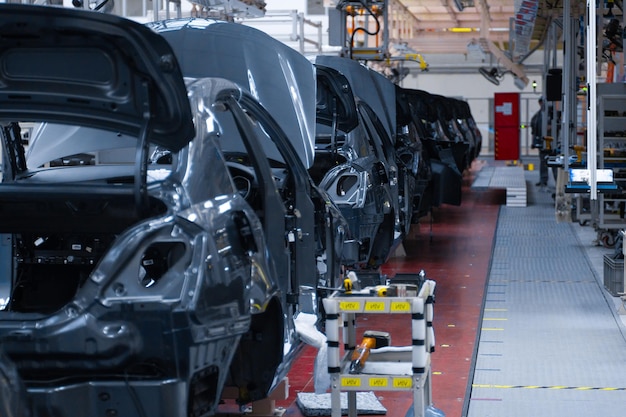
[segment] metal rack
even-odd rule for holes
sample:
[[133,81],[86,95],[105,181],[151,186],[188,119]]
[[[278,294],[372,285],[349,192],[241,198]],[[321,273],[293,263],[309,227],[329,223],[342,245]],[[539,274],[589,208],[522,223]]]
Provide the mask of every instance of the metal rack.
[[[425,417],[426,409],[432,404],[430,354],[434,349],[433,308],[435,281],[425,280],[416,296],[380,297],[356,294],[349,296],[337,293],[323,300],[326,315],[326,328],[328,348],[328,369],[331,379],[331,417],[341,417],[341,392],[346,390],[348,402],[348,417],[357,417],[356,392],[365,390],[388,391],[413,391],[413,417]],[[356,348],[356,315],[361,313],[374,314],[404,314],[410,316],[412,333],[412,345],[404,349],[379,352],[373,348],[367,363],[380,363],[393,362],[403,370],[397,373],[369,373],[366,366],[361,374],[350,374],[348,370],[352,351]],[[339,338],[339,330],[343,322],[344,354],[341,358]]]
[[[598,167],[614,169],[614,178],[618,178],[621,170],[626,170],[626,92],[611,83],[609,90],[599,83],[598,88],[598,132],[599,144]],[[626,223],[624,218],[623,207],[626,202],[626,196],[621,189],[613,193],[600,193],[599,198],[599,207],[598,228],[603,229],[623,229]]]

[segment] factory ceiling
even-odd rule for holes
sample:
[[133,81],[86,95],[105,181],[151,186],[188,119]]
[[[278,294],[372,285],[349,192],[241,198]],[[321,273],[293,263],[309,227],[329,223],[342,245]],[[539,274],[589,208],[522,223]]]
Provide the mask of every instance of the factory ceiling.
[[[515,12],[515,7],[512,0],[475,0],[471,1],[435,0],[392,0],[389,6],[391,34],[391,39],[405,42],[420,53],[465,53],[469,44],[485,36],[500,45],[506,45],[509,40],[509,33]],[[487,30],[487,36],[483,31]]]
[[[569,3],[572,17],[577,18],[585,15],[586,1],[576,0],[481,0],[396,0],[378,1],[368,0],[363,3],[376,4],[387,4],[388,10],[390,41],[404,43],[422,54],[444,53],[466,53],[479,46],[486,50],[485,40],[491,41],[500,49],[506,51],[516,43],[531,49],[540,47],[550,23],[562,19],[564,3]],[[604,14],[611,13],[621,18],[622,0],[605,0],[599,5],[605,9],[598,11]],[[362,1],[324,0],[325,6],[330,7],[348,3],[358,4]],[[360,16],[355,16],[356,25]],[[531,28],[530,33],[525,33]]]
[[[373,30],[380,24],[387,29],[386,37],[382,36],[382,42],[388,41],[391,54],[405,54],[413,52],[421,54],[457,54],[476,55],[483,62],[496,62],[501,70],[513,73],[522,86],[528,82],[522,63],[527,56],[539,49],[547,49],[545,42],[550,27],[556,28],[556,48],[562,48],[562,35],[564,7],[569,7],[572,19],[582,18],[583,26],[586,9],[586,1],[576,0],[390,0],[383,1],[369,0],[350,1],[342,0],[324,0],[326,7],[342,9],[347,16],[346,30],[349,40],[345,43],[352,46],[351,56],[362,52],[366,55],[373,46],[379,47],[381,42],[380,31]],[[605,18],[599,25],[599,30],[612,18],[622,20],[622,0],[605,0],[599,2],[598,15]],[[378,32],[373,42],[365,33]]]
[[[314,7],[319,11],[325,8],[336,15],[341,10],[341,17],[334,20],[330,17],[331,26],[329,32],[341,33],[342,38],[329,45],[344,45],[346,55],[366,60],[383,60],[390,56],[449,54],[462,54],[478,58],[475,62],[489,63],[498,67],[499,71],[511,72],[524,84],[528,83],[522,64],[531,53],[539,49],[549,49],[545,43],[550,27],[557,29],[557,49],[563,46],[562,34],[564,7],[569,7],[572,19],[584,19],[587,0],[310,0],[307,7]],[[194,0],[208,8],[220,5],[236,16],[239,12],[250,15],[250,11],[264,15],[266,2],[262,0]],[[598,24],[603,31],[611,17],[623,21],[623,0],[600,0],[597,14],[605,19]],[[346,26],[338,29],[333,24]],[[620,36],[622,24],[619,28]]]
[[[527,42],[530,49],[540,44],[550,23],[555,20],[562,19],[564,0],[401,0],[388,0],[391,34],[392,39],[405,42],[420,53],[466,53],[482,41],[490,40],[503,50],[508,50],[510,44]],[[570,0],[572,17],[584,16],[586,1]],[[614,12],[620,14],[621,0],[615,0]],[[523,32],[530,27],[534,28],[529,34]],[[522,39],[527,35],[529,39]]]

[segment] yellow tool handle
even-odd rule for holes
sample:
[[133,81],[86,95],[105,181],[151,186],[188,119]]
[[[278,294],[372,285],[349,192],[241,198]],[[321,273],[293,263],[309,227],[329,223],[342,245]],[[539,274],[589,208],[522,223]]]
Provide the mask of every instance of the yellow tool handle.
[[344,289],[346,294],[351,294],[353,289],[353,284],[351,279],[350,278],[346,278],[345,280],[344,278]]
[[361,343],[361,344],[356,347],[352,354],[352,361],[360,359],[362,363],[368,358],[370,349],[375,348],[376,340],[373,338],[364,338]]

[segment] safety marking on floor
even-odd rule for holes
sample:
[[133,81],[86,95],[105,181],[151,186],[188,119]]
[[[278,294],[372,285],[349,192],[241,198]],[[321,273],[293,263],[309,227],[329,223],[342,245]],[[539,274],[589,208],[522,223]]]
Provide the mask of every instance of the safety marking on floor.
[[483,398],[471,397],[471,400],[474,401],[502,401],[502,399],[500,398]]
[[505,312],[509,310],[506,308],[485,308],[484,311],[501,312]]
[[485,327],[481,327],[481,330],[484,331],[502,331],[505,329],[503,328],[495,328]]
[[487,318],[483,318],[484,321],[508,321],[508,319],[506,318],[501,318],[489,317]]
[[586,280],[549,280],[547,279],[543,280],[539,279],[535,280],[529,279],[503,279],[498,282],[515,283],[561,283],[584,284],[596,284],[596,281]]
[[626,391],[626,387],[598,387],[578,386],[580,387],[572,386],[545,386],[523,385],[508,385],[486,384],[472,384],[472,388],[485,388],[508,389],[537,389],[560,390],[566,390],[589,391]]

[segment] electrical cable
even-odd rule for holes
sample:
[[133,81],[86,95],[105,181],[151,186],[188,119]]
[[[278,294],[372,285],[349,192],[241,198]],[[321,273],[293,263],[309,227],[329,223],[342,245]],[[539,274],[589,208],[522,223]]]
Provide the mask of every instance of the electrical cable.
[[371,36],[376,36],[380,31],[380,23],[377,16],[373,12],[366,4],[365,0],[358,0],[363,6],[366,11],[374,18],[376,25],[376,30],[373,32],[368,31],[366,28],[360,26],[354,29],[350,37],[349,54],[349,58],[353,60],[353,55],[354,39],[355,35],[358,31],[362,31]]

